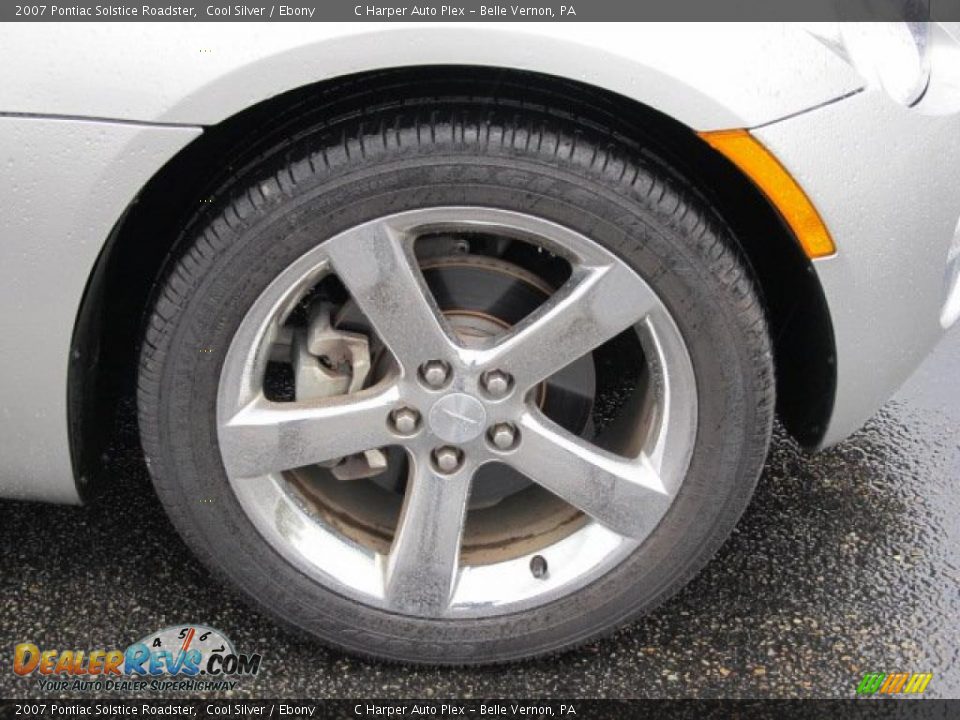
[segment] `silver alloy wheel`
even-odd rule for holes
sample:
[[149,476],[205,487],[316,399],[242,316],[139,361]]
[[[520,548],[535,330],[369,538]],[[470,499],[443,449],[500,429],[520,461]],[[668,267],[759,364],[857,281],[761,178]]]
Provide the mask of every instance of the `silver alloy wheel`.
[[[683,481],[695,441],[697,417],[695,378],[686,346],[668,311],[649,285],[615,255],[577,232],[532,215],[484,207],[436,207],[389,215],[340,233],[300,257],[269,285],[246,314],[227,352],[218,388],[218,436],[223,464],[238,501],[264,538],[289,562],[330,590],[375,607],[415,616],[472,618],[503,614],[538,606],[582,588],[618,565],[648,537],[666,513]],[[425,285],[413,253],[414,240],[425,233],[446,231],[494,232],[536,244],[568,260],[572,270],[568,281],[542,305],[496,340],[468,348],[459,342]],[[360,392],[313,401],[277,402],[267,400],[262,385],[270,350],[284,321],[306,291],[328,273],[336,274],[396,360],[399,370]],[[628,457],[605,450],[565,430],[544,415],[534,401],[532,390],[553,374],[633,326],[645,349],[655,409]],[[290,487],[283,472],[388,445],[405,448],[411,471],[397,530],[388,554],[377,552],[346,537],[316,515]],[[548,547],[500,562],[461,566],[460,551],[471,479],[481,466],[494,462],[507,464],[584,513],[590,520]],[[399,434],[389,418],[399,408],[415,408],[424,420],[413,434]],[[440,360],[448,365],[450,376],[440,390],[426,384],[418,374],[425,363]],[[431,458],[437,449],[453,445],[461,456],[454,471],[442,471]],[[496,370],[510,377],[510,389],[499,395],[485,390],[483,376]],[[503,423],[516,429],[515,441],[504,450],[490,440],[490,430]]]

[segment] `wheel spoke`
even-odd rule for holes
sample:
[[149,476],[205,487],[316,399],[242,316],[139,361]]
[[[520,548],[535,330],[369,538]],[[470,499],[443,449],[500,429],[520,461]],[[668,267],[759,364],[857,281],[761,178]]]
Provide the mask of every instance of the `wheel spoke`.
[[438,475],[427,462],[415,463],[413,475],[409,481],[397,533],[389,554],[386,573],[386,598],[389,605],[397,610],[429,615],[441,615],[449,603],[458,570],[458,561],[470,483],[471,470],[464,468],[453,475]]
[[605,451],[563,429],[537,411],[531,411],[521,419],[521,444],[517,451],[507,458],[507,462],[534,481],[621,535],[641,539],[649,533],[672,501],[656,470],[644,454],[632,460]]
[[411,369],[430,359],[448,359],[454,346],[451,335],[439,310],[417,267],[410,239],[395,231],[384,220],[359,226],[327,242],[324,246],[338,275],[384,342],[403,367]]
[[392,439],[387,427],[387,416],[399,397],[394,386],[385,389],[373,388],[348,396],[340,396],[318,401],[279,403],[270,402],[260,396],[240,410],[220,428],[219,440],[225,467],[231,477],[252,477],[322,462],[390,444]]
[[652,291],[624,265],[612,265],[577,270],[572,278],[540,308],[515,326],[495,347],[483,354],[481,362],[488,368],[500,368],[512,374],[521,390],[526,390],[593,350],[643,318],[658,302]]

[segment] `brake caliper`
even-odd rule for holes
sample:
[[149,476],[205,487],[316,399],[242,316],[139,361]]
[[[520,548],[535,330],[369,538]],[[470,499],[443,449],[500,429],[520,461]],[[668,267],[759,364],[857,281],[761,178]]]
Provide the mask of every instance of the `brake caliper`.
[[[307,328],[295,330],[291,347],[291,361],[295,378],[296,400],[301,401],[354,393],[362,389],[372,371],[368,338],[363,334],[339,330],[331,324],[329,306],[321,302],[311,312]],[[362,453],[321,463],[339,480],[350,480],[371,477],[383,472],[387,466],[386,454],[380,449],[371,449]]]

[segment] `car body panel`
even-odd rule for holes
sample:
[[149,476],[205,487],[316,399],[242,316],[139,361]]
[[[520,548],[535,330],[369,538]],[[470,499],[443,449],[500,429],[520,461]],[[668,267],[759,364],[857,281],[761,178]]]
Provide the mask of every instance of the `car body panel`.
[[0,30],[0,66],[7,68],[0,82],[0,111],[207,125],[214,124],[254,104],[294,88],[348,74],[391,67],[458,64],[515,68],[575,79],[636,99],[698,130],[753,126],[781,118],[856,90],[863,84],[858,74],[798,25],[749,22],[718,27],[715,23],[642,24],[620,23],[303,23],[283,24],[241,23],[212,27],[205,23],[74,23],[7,26]]
[[939,319],[948,291],[945,280],[948,252],[960,219],[960,112],[929,114],[923,106],[904,108],[879,91],[870,90],[838,103],[753,131],[797,179],[815,205],[834,238],[838,253],[813,261],[831,312],[837,355],[837,383],[833,414],[820,446],[833,445],[858,429],[900,386],[945,333]]
[[71,503],[80,501],[70,457],[67,416],[67,381],[72,333],[88,279],[111,229],[145,183],[172,156],[201,133],[201,129],[148,127],[133,124],[54,119],[0,117],[0,156],[4,166],[0,178],[0,195],[5,199],[0,214],[0,234],[3,238],[0,280],[0,361],[4,379],[0,386],[0,434],[3,449],[0,470],[0,496]]

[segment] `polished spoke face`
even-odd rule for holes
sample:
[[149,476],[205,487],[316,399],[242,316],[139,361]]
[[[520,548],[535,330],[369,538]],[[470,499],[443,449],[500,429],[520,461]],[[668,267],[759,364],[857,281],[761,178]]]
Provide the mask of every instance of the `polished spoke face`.
[[[251,308],[227,354],[218,395],[219,442],[225,470],[239,500],[265,538],[291,563],[334,591],[391,612],[426,618],[482,617],[528,609],[577,590],[618,566],[653,532],[677,496],[697,433],[695,380],[685,344],[667,309],[648,285],[620,259],[579,234],[536,217],[487,208],[438,208],[401,213],[358,226],[322,243],[287,269]],[[426,285],[413,249],[419,235],[459,230],[542,242],[542,247],[569,263],[569,280],[517,324],[469,343],[459,341]],[[624,456],[560,427],[539,403],[551,391],[550,378],[579,361],[630,328],[635,329],[643,345],[649,397]],[[573,522],[570,534],[531,551],[526,526],[521,529],[515,555],[494,544],[481,565],[462,550],[474,473],[489,463],[506,464],[556,497]],[[341,530],[335,508],[327,516],[308,507],[289,480],[304,468],[323,467],[321,480],[339,482],[339,493],[366,467],[368,484],[384,471],[391,448],[403,448],[409,463],[406,481],[390,480],[391,510],[398,518],[391,532],[376,524],[379,540],[364,545]],[[313,294],[298,321],[285,325],[285,319],[327,274],[335,274],[369,328],[370,339],[353,324],[338,330],[333,320],[343,301]],[[293,359],[295,399],[268,400],[261,376],[281,345]],[[552,572],[533,573],[535,553],[549,554]],[[373,336],[383,342],[395,362],[383,362]],[[547,497],[540,490],[525,497]]]
[[537,411],[533,410],[525,414],[520,424],[524,442],[507,461],[525,475],[617,533],[640,541],[649,534],[672,500],[648,457],[641,453],[637,458],[628,459],[603,450],[561,428]]
[[241,409],[220,428],[220,448],[228,475],[239,478],[249,478],[320,463],[389,444],[393,439],[388,430],[385,419],[399,395],[395,386],[382,390],[368,391],[351,396],[340,396],[317,402],[273,403],[260,396]]
[[450,357],[455,347],[450,332],[422,278],[413,255],[413,242],[409,235],[394,229],[387,221],[378,221],[360,226],[327,242],[323,247],[338,276],[402,367],[415,369],[430,359]]
[[470,472],[463,468],[457,475],[440,475],[427,463],[414,461],[414,471],[409,481],[398,529],[387,560],[385,584],[387,603],[391,608],[416,614],[442,615],[449,603],[457,573],[460,548],[470,484]]
[[516,326],[498,345],[484,356],[483,362],[491,367],[507,367],[521,389],[528,389],[593,350],[642,319],[658,301],[652,291],[621,263],[614,265],[577,269],[569,281],[543,306]]

